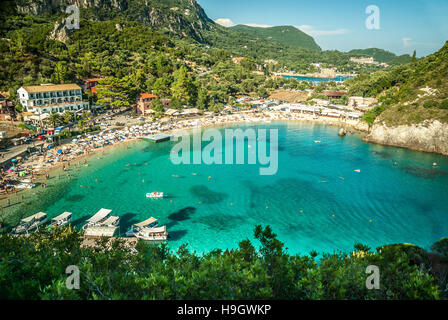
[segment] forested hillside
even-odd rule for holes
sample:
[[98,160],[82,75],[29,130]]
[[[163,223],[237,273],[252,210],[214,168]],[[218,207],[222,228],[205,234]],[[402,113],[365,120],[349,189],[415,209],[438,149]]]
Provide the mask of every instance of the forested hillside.
[[[193,0],[118,0],[113,2],[88,0],[80,2],[81,8],[81,30],[67,30],[61,22],[65,18],[65,6],[79,1],[45,0],[11,0],[1,2],[0,19],[0,87],[4,90],[13,89],[19,85],[32,83],[70,81],[90,76],[104,76],[136,73],[134,59],[144,59],[158,52],[176,63],[191,59],[205,69],[212,67],[217,60],[215,54],[219,50],[225,52],[218,55],[228,57],[237,55],[248,58],[245,68],[249,73],[264,67],[264,60],[269,59],[277,60],[280,64],[269,67],[268,71],[291,70],[302,73],[316,71],[310,64],[319,61],[323,67],[335,67],[340,72],[377,70],[379,67],[365,66],[360,69],[350,61],[350,54],[336,51],[320,51],[312,38],[292,27],[271,28],[274,32],[272,39],[256,38],[251,34],[220,26],[211,21],[197,2]],[[197,75],[205,72],[198,70],[189,70]],[[292,30],[286,35],[280,31],[285,29]],[[317,50],[304,49],[298,47],[309,47]],[[87,63],[88,59],[97,61]],[[255,76],[245,75],[251,79]],[[213,78],[219,82],[220,77]]]
[[356,49],[349,51],[350,54],[358,56],[358,55],[366,57],[372,57],[378,62],[382,63],[386,63],[390,65],[398,65],[410,62],[412,57],[407,54],[398,56],[391,52],[386,50],[375,48],[370,48],[366,49]]
[[424,58],[414,59],[409,64],[394,67],[390,72],[382,71],[368,75],[364,74],[353,79],[347,80],[352,95],[358,95],[368,97],[379,97],[380,105],[365,115],[365,120],[372,124],[377,117],[392,125],[418,123],[428,119],[438,119],[444,122],[448,122],[448,42],[437,52]]
[[316,43],[312,37],[308,35],[296,28],[292,26],[279,26],[267,28],[256,27],[252,27],[244,25],[238,25],[230,28],[233,30],[246,33],[250,35],[256,39],[272,40],[277,42],[287,47],[289,46],[298,48],[314,50],[321,51],[321,49]]

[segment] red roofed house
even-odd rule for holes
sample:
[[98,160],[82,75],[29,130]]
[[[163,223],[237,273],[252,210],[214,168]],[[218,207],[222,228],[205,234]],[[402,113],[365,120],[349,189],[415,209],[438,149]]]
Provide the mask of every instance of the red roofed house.
[[244,57],[233,57],[232,59],[234,63],[239,63],[244,60]]
[[10,101],[6,98],[7,94],[1,94],[0,92],[0,121],[7,121],[16,118],[16,114],[15,109],[11,101]]
[[154,113],[154,112],[151,108],[152,103],[157,97],[156,95],[149,93],[142,93],[137,97],[136,112],[140,114],[145,115]]
[[88,90],[95,94],[96,94],[96,87],[98,84],[99,80],[101,80],[101,78],[93,78],[91,79],[85,79],[83,82],[83,84],[84,90]]

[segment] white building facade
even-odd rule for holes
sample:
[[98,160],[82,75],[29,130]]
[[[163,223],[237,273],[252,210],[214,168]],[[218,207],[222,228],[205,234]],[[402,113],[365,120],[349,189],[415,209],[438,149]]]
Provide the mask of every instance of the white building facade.
[[62,84],[58,85],[50,84],[44,84],[37,86],[23,86],[17,90],[19,100],[23,108],[28,112],[36,113],[36,115],[50,113],[64,113],[65,111],[80,112],[90,110],[90,106],[88,101],[83,101],[82,96],[82,91],[81,87],[75,84]]

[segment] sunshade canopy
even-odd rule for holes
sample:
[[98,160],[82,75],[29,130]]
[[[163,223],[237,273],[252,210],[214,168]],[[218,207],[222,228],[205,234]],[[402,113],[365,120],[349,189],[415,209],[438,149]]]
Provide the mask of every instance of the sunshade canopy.
[[106,225],[111,225],[115,223],[115,222],[119,220],[119,217],[117,216],[112,216],[108,218],[101,224]]
[[100,210],[93,216],[89,219],[88,218],[87,222],[91,222],[94,223],[98,222],[102,220],[108,216],[112,210],[102,208],[101,210]]
[[158,220],[152,217],[144,221],[134,225],[137,227],[142,228],[152,224],[156,222]]
[[55,221],[65,220],[66,219],[72,215],[72,213],[70,212],[66,212],[62,213],[62,214],[58,216],[53,218],[52,220]]
[[42,212],[38,212],[40,213],[37,213],[33,215],[23,219],[21,221],[25,223],[28,223],[34,220],[37,220],[43,218],[47,216],[47,214]]

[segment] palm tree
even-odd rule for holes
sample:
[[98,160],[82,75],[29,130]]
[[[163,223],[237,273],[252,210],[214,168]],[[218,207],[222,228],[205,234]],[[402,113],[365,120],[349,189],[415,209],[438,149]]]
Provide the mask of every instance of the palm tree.
[[57,113],[52,113],[49,118],[49,120],[52,124],[54,129],[57,127],[55,126],[61,122],[61,118],[59,114]]
[[73,113],[69,111],[66,111],[63,115],[63,117],[64,123],[68,124],[72,121],[74,117],[73,118]]

